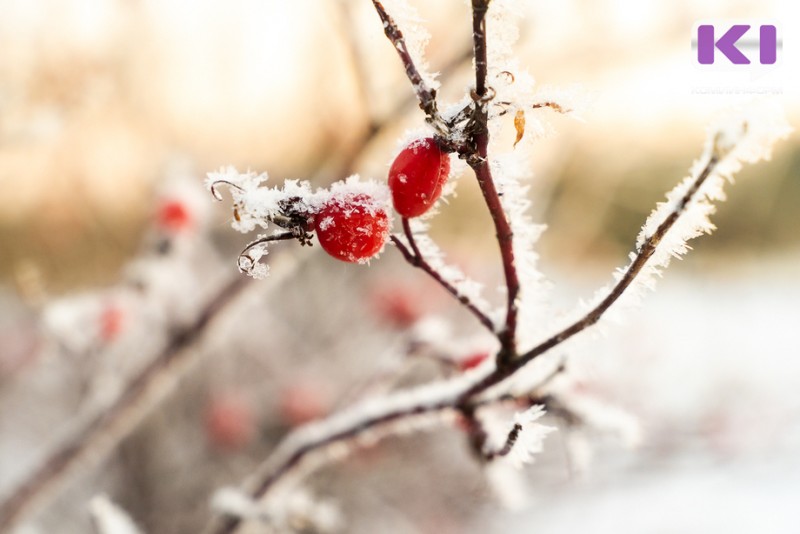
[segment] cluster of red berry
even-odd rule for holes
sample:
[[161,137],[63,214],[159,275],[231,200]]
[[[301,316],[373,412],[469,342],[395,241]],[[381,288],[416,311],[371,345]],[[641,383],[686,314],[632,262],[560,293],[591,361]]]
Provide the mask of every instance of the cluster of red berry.
[[[375,256],[383,247],[388,237],[389,217],[384,209],[371,209],[375,202],[366,195],[360,194],[343,198],[333,197],[319,211],[314,218],[314,226],[322,248],[332,257],[349,262],[363,262]],[[450,157],[433,138],[422,138],[414,141],[400,152],[390,168],[388,182],[395,210],[404,218],[418,217],[428,211],[439,198],[450,171]]]

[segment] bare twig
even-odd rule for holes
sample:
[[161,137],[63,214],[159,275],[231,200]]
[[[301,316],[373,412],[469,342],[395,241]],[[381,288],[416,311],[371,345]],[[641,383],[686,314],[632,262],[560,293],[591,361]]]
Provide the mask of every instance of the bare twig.
[[486,82],[488,68],[485,17],[489,4],[489,0],[472,0],[476,84],[475,93],[477,97],[473,119],[475,153],[466,159],[475,173],[494,224],[500,249],[507,292],[507,301],[505,326],[499,335],[502,347],[497,356],[497,364],[499,368],[507,367],[511,361],[517,357],[516,334],[520,285],[515,263],[513,245],[513,233],[496,188],[489,163],[488,152],[489,135],[488,128],[488,112],[486,106],[480,104],[487,96],[488,89]]
[[558,103],[554,101],[547,101],[543,102],[534,103],[532,106],[533,109],[549,108],[557,112],[562,114],[571,112],[572,110],[568,108],[565,108]]
[[121,394],[113,403],[55,451],[32,473],[12,490],[9,495],[0,505],[0,532],[9,531],[28,510],[41,501],[61,483],[83,462],[100,462],[123,439],[130,433],[153,406],[153,400],[163,397],[192,361],[192,348],[200,341],[210,325],[232,304],[248,285],[250,278],[237,276],[224,284],[211,300],[206,304],[192,322],[176,332],[157,356],[129,382]]
[[683,213],[702,185],[712,173],[719,162],[717,155],[711,155],[708,161],[674,209],[657,228],[652,235],[645,239],[636,252],[635,257],[622,276],[606,297],[582,318],[523,354],[505,367],[498,367],[497,371],[465,393],[463,401],[468,401],[474,394],[479,393],[509,377],[536,358],[598,322],[605,312],[616,302],[635,279],[657,248],[662,239]]
[[494,325],[490,318],[472,302],[467,296],[460,293],[458,289],[449,282],[432,266],[426,261],[418,247],[409,223],[408,218],[403,218],[402,222],[404,233],[411,249],[411,250],[395,235],[391,236],[391,240],[402,254],[408,263],[424,271],[434,280],[453,296],[471,312],[479,321],[483,325],[492,333],[496,334]]
[[373,4],[382,22],[386,36],[393,45],[404,66],[406,74],[413,87],[419,101],[420,107],[426,115],[429,122],[436,127],[441,127],[444,123],[439,114],[436,101],[436,91],[428,85],[420,73],[410,54],[403,34],[392,17],[387,13],[380,0],[373,0]]
[[505,442],[501,448],[492,451],[484,452],[484,455],[487,461],[491,461],[499,457],[507,456],[511,451],[516,443],[520,433],[522,430],[522,425],[516,422],[508,434]]

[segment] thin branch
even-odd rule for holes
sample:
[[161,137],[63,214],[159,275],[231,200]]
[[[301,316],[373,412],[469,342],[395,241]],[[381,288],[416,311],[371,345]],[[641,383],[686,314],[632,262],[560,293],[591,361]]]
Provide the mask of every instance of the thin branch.
[[635,257],[619,280],[606,297],[582,318],[523,354],[505,367],[498,367],[497,371],[465,393],[463,400],[468,401],[473,395],[477,394],[509,377],[536,358],[598,322],[611,305],[618,300],[635,279],[652,256],[665,235],[683,213],[702,185],[711,174],[719,162],[719,158],[712,154],[702,170],[672,211],[650,236],[646,238],[637,251]]
[[566,114],[573,110],[569,108],[565,108],[558,103],[554,101],[547,101],[543,102],[534,103],[531,107],[534,109],[549,108],[558,113]]
[[444,124],[438,112],[436,100],[436,91],[428,85],[421,75],[410,54],[403,34],[392,17],[387,13],[380,0],[373,0],[373,4],[382,22],[385,34],[394,47],[404,66],[406,74],[412,85],[419,101],[420,107],[426,115],[429,121],[435,126]]
[[522,430],[522,425],[516,422],[508,434],[504,445],[500,448],[492,451],[484,452],[484,456],[487,461],[491,461],[509,454],[516,443]]
[[[414,94],[408,94],[395,104],[393,109],[378,119],[371,120],[361,138],[354,146],[356,147],[346,155],[338,166],[338,176],[348,176],[356,170],[356,163],[359,156],[364,153],[364,148],[368,146],[373,140],[378,138],[389,126],[396,123],[401,117],[403,113],[416,99]],[[442,76],[446,77],[473,57],[471,49],[466,49],[461,53],[456,55],[449,60],[440,70]]]
[[474,304],[467,296],[460,293],[458,289],[449,282],[432,266],[425,260],[416,243],[407,218],[403,218],[403,229],[411,250],[406,246],[398,236],[392,235],[391,239],[393,243],[401,253],[409,264],[422,270],[426,273],[449,293],[453,296],[473,314],[483,326],[496,335],[495,326],[489,317]]
[[507,301],[505,326],[499,335],[503,347],[497,354],[497,368],[505,368],[517,357],[516,336],[520,284],[515,264],[513,245],[513,233],[494,182],[488,158],[489,133],[488,128],[488,111],[483,102],[489,91],[486,81],[488,71],[485,15],[489,5],[489,0],[473,0],[473,31],[476,81],[476,97],[475,113],[473,117],[474,137],[476,152],[467,159],[475,173],[494,224],[501,254],[507,291]]
[[[498,367],[484,377],[471,382],[450,381],[438,384],[437,395],[430,395],[430,385],[417,390],[395,392],[382,398],[382,409],[364,409],[375,399],[368,399],[330,419],[301,428],[287,436],[275,452],[262,466],[252,482],[249,494],[256,500],[263,498],[277,482],[301,464],[308,455],[344,441],[352,440],[365,433],[371,433],[389,424],[426,414],[450,411],[470,416],[480,407],[517,398],[501,388],[489,390],[515,373],[534,359],[596,323],[637,277],[666,234],[682,214],[716,166],[719,160],[717,156],[711,156],[708,162],[673,210],[640,247],[634,260],[607,296],[580,320],[530,350],[504,367]],[[211,525],[207,532],[215,534],[230,534],[239,529],[241,519],[228,516]],[[563,370],[563,363],[540,383],[539,389]],[[412,252],[393,236],[395,242],[407,257],[413,258]],[[513,440],[510,434],[505,445]],[[531,398],[530,394],[518,397]],[[496,453],[503,453],[505,446]],[[427,389],[427,396],[422,389]]]
[[225,284],[196,316],[193,322],[174,333],[166,345],[152,361],[130,381],[117,399],[71,438],[64,443],[24,480],[15,487],[0,505],[0,532],[9,531],[23,516],[31,508],[37,504],[83,462],[100,462],[123,439],[132,431],[153,405],[152,400],[161,398],[184,371],[193,358],[191,348],[199,342],[210,325],[230,306],[249,284],[250,279],[241,276],[237,276]]

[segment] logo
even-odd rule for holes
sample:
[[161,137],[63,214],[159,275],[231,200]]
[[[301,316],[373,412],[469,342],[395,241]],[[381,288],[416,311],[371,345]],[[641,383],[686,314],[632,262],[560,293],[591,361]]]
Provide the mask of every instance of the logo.
[[758,38],[753,38],[756,28],[748,24],[721,25],[707,24],[699,24],[696,31],[696,39],[693,44],[697,52],[697,61],[702,65],[712,65],[727,61],[731,65],[749,65],[757,60],[760,65],[774,65],[777,60],[777,52],[781,45],[778,38],[776,25],[766,24],[757,26]]

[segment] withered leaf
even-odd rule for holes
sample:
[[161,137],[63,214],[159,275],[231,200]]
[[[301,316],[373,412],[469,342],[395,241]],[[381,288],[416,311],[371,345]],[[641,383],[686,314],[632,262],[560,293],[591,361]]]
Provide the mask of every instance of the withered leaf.
[[514,126],[516,130],[516,139],[514,143],[514,148],[518,144],[523,137],[525,132],[525,115],[524,110],[521,109],[516,112],[514,119]]

